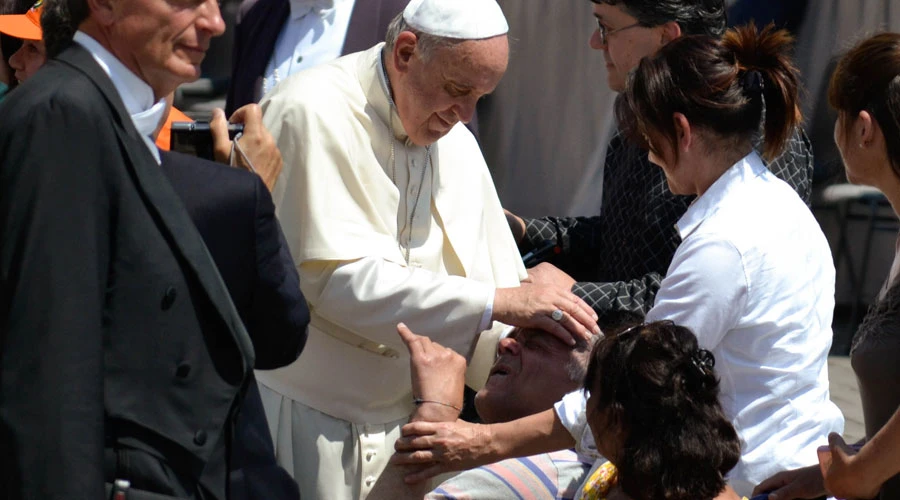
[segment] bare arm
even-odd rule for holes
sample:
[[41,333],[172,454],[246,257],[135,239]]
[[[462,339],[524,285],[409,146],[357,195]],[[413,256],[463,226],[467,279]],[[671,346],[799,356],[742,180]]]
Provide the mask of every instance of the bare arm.
[[510,458],[534,455],[574,447],[575,440],[564,426],[552,408],[543,412],[509,422],[493,424],[474,424],[459,420],[445,423],[413,422],[403,427],[403,436],[395,445],[397,452],[390,462],[397,465],[416,465],[425,466],[422,470],[406,475],[406,482],[418,483],[442,473],[468,469]]

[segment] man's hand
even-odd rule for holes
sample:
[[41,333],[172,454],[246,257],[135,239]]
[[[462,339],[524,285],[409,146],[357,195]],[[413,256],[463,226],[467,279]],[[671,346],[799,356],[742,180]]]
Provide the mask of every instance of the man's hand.
[[817,465],[778,473],[759,484],[752,492],[753,496],[769,492],[769,500],[813,499],[821,497],[827,494],[820,469]]
[[409,352],[413,394],[417,398],[427,401],[420,404],[409,421],[419,421],[440,422],[455,421],[460,414],[454,407],[462,409],[466,366],[466,359],[454,351],[439,344],[424,336],[417,335],[401,322],[397,327],[398,332]]
[[832,433],[829,437],[829,447],[831,451],[831,462],[826,469],[824,479],[825,486],[829,493],[838,498],[869,499],[877,496],[883,481],[876,477],[875,468],[866,464],[854,449],[850,448],[838,434]]
[[533,284],[544,285],[550,285],[570,290],[577,281],[551,263],[544,262],[527,270],[528,277],[525,281]]
[[395,452],[389,463],[396,465],[415,465],[423,468],[406,476],[405,482],[409,484],[417,483],[446,472],[466,470],[494,462],[490,425],[474,424],[460,420],[453,422],[436,423],[422,422],[412,422],[402,427],[402,437],[395,442]]
[[[568,345],[574,345],[577,338],[590,339],[593,334],[599,334],[600,330],[596,322],[599,316],[580,298],[575,295],[568,289],[556,286],[523,283],[520,287],[496,289],[495,294],[492,319],[514,326],[540,329],[549,332]],[[552,317],[555,311],[561,311],[562,317],[556,320]]]
[[226,121],[224,111],[215,108],[210,123],[210,127],[213,138],[214,155],[217,162],[229,164],[232,147],[232,142],[229,137],[227,127],[229,123],[244,123],[244,129],[238,143],[246,158],[235,149],[234,160],[239,167],[255,171],[262,179],[268,189],[272,190],[283,166],[283,161],[280,153],[272,136],[262,123],[261,108],[256,104],[248,104],[236,110],[232,115],[230,121]]
[[505,209],[504,212],[511,231],[517,244],[521,244],[521,241],[524,239],[526,231],[526,226],[524,220],[520,217]]

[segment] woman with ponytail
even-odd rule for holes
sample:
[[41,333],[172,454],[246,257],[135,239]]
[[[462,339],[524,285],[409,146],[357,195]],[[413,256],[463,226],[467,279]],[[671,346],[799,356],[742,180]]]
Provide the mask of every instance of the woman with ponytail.
[[741,459],[729,476],[729,484],[742,494],[749,495],[755,485],[776,472],[818,462],[816,449],[830,433],[843,431],[843,416],[830,400],[826,358],[831,347],[835,273],[829,245],[810,211],[789,186],[769,172],[751,145],[762,135],[765,157],[777,156],[801,119],[798,103],[798,75],[789,57],[791,35],[770,25],[759,32],[753,24],[728,31],[721,40],[705,37],[682,37],[640,63],[616,109],[620,124],[648,148],[650,160],[664,170],[671,192],[698,196],[677,225],[682,240],[646,320],[668,319],[693,331],[702,347],[714,352],[721,381],[723,409],[742,439]]
[[[646,320],[669,320],[694,332],[701,347],[715,354],[722,408],[741,441],[740,459],[724,480],[739,494],[749,496],[754,486],[772,473],[817,463],[816,447],[831,433],[843,431],[843,415],[830,400],[826,359],[831,345],[835,271],[828,243],[806,205],[791,188],[768,171],[753,147],[763,137],[765,157],[778,156],[800,121],[797,73],[788,56],[791,37],[769,26],[759,33],[753,25],[729,31],[721,39],[704,36],[683,36],[641,61],[631,75],[616,108],[621,130],[648,149],[650,160],[663,170],[672,193],[698,196],[676,225],[682,239]],[[585,393],[575,392],[566,396],[553,411],[482,429],[466,424],[437,426],[410,424],[403,434],[412,437],[399,439],[397,463],[438,462],[430,470],[458,469],[504,458],[575,445],[577,450],[587,453],[595,440],[601,453],[617,434],[598,430],[585,411]],[[632,500],[712,500],[714,494],[665,489],[665,494],[640,491]],[[687,459],[661,465],[690,474],[694,461]],[[620,456],[627,458],[635,451],[625,446]],[[431,473],[427,470],[412,476],[419,479]]]

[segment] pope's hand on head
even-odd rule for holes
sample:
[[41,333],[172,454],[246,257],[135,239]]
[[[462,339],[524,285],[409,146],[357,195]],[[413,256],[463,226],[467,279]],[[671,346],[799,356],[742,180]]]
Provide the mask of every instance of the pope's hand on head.
[[[283,161],[274,139],[262,122],[261,108],[256,104],[248,104],[236,110],[232,115],[230,120],[226,120],[224,112],[220,109],[214,109],[210,125],[213,138],[214,154],[216,161],[228,164],[232,159],[232,149],[234,149],[233,161],[237,166],[254,171],[259,175],[271,192],[283,166]],[[243,124],[244,128],[238,143],[244,155],[239,154],[237,148],[233,148],[228,132],[228,124]]]
[[577,339],[589,339],[592,335],[601,333],[597,323],[597,315],[584,301],[569,290],[560,286],[524,283],[520,286],[512,288],[498,288],[495,293],[492,319],[514,326],[540,329],[552,334],[568,345],[574,345]]

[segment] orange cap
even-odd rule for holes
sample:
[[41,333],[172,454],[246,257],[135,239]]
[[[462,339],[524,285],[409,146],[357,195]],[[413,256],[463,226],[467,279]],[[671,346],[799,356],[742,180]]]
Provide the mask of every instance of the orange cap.
[[0,32],[13,37],[28,40],[42,40],[42,31],[40,25],[40,17],[42,9],[43,0],[38,0],[29,10],[27,13],[20,15],[0,15]]

